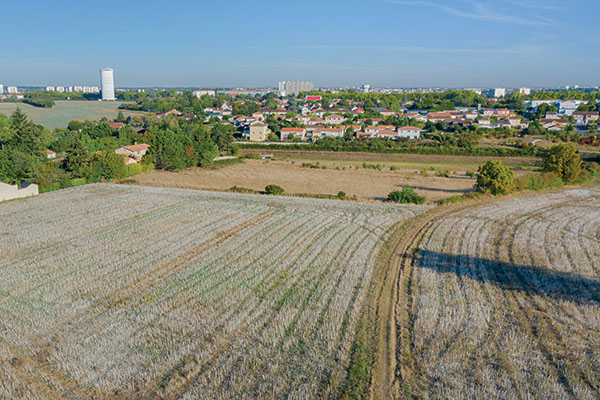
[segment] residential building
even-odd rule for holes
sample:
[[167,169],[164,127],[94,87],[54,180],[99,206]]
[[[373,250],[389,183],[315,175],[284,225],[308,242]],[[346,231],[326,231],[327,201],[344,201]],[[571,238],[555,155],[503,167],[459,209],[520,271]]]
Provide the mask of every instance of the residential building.
[[7,93],[10,94],[17,94],[18,92],[18,88],[14,86],[8,86],[7,89]]
[[266,141],[269,133],[268,125],[261,122],[255,122],[250,125],[249,129],[246,135],[248,140],[255,142],[262,142]]
[[330,124],[340,124],[344,121],[344,117],[340,115],[336,114],[332,114],[324,117],[325,121],[325,123]]
[[3,94],[4,94],[4,88],[3,84],[0,84],[0,95]]
[[526,95],[530,95],[531,93],[531,89],[529,88],[519,88],[518,90],[519,94]]
[[56,92],[63,93],[65,92],[65,87],[61,86],[57,86],[56,88]]
[[363,84],[361,88],[364,93],[369,93],[370,89],[370,85],[366,84]]
[[301,92],[307,92],[313,90],[313,83],[308,81],[284,81],[279,83],[278,87],[280,96],[297,95]]
[[406,126],[404,127],[400,127],[397,129],[398,137],[405,138],[413,139],[417,139],[419,138],[421,133],[421,129],[417,127],[411,126]]
[[[113,69],[109,68],[101,68],[101,73],[102,101],[114,101],[115,97],[114,76]],[[85,93],[85,86],[84,91]]]
[[55,91],[55,88],[52,86],[47,86],[45,89],[45,91],[49,92],[54,91]]
[[493,97],[498,98],[506,96],[506,89],[504,88],[496,88],[494,89],[493,90]]
[[54,151],[47,149],[46,148],[45,153],[48,159],[55,159],[56,157],[56,153]]
[[306,135],[306,129],[304,128],[282,128],[281,131],[280,136],[281,140],[289,140],[292,138],[298,138],[304,140]]
[[115,153],[129,157],[137,161],[141,161],[142,157],[146,154],[150,146],[147,144],[136,144],[122,147],[115,150]]
[[585,125],[598,121],[599,117],[599,112],[594,112],[574,111],[573,115],[575,122],[576,125]]
[[215,90],[195,90],[191,93],[193,93],[193,95],[199,98],[205,95],[212,96],[214,97],[215,95]]

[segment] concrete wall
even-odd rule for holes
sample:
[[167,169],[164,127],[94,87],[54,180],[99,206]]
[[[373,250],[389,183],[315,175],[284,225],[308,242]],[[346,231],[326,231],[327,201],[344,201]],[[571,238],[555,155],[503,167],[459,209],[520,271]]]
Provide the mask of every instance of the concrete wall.
[[38,185],[34,184],[23,184],[24,187],[20,189],[15,185],[11,185],[4,183],[0,182],[0,201],[2,201],[31,196],[38,195],[39,193]]

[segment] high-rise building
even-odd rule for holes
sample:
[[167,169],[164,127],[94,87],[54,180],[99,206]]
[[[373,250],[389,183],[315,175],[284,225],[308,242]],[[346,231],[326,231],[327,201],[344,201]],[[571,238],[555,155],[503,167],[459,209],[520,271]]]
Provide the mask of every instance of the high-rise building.
[[506,94],[506,89],[504,88],[497,88],[493,89],[493,97],[497,98],[504,97]]
[[17,94],[18,92],[18,88],[14,86],[11,86],[7,87],[7,92],[10,94]]
[[523,95],[530,95],[531,93],[531,89],[529,88],[519,88],[518,92]]
[[363,84],[362,87],[362,91],[365,93],[369,93],[370,89],[370,85],[366,84]]
[[313,90],[313,83],[308,81],[284,81],[279,83],[279,96],[293,95],[297,95],[301,92],[307,92]]
[[4,92],[4,88],[3,84],[0,84],[0,94],[3,94]]
[[53,91],[55,91],[55,88],[52,86],[47,86],[45,90],[48,92]]
[[[101,85],[102,101],[110,100],[109,101],[115,100],[114,80],[113,69],[109,68],[101,68]],[[92,91],[88,89],[88,91]]]

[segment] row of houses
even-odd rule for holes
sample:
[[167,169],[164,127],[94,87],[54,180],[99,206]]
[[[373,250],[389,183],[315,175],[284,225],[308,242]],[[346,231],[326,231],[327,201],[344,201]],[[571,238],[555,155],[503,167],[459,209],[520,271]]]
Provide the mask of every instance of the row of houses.
[[[348,132],[353,132],[353,136],[360,138],[386,138],[394,140],[405,138],[408,139],[418,139],[421,134],[421,129],[413,126],[408,126],[396,128],[392,126],[377,125],[373,125],[366,127],[362,131],[360,125],[341,125],[336,127],[314,126],[281,128],[280,139],[286,141],[294,140],[313,141],[313,142],[323,138],[338,138],[343,137]],[[244,132],[244,138],[250,141],[257,142],[262,142],[267,141],[271,133],[267,124],[260,122],[253,122]]]

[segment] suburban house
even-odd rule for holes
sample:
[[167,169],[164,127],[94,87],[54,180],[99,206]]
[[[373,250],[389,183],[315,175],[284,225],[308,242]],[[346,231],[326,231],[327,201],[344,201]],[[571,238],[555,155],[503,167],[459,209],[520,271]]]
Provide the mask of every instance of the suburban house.
[[13,200],[11,199],[22,198],[39,194],[39,190],[38,185],[30,183],[22,183],[20,186],[7,184],[0,181],[0,201]]
[[[160,112],[156,114],[158,118],[169,115],[173,115],[178,116],[182,114],[182,113],[175,109],[172,109],[172,110],[164,112]],[[119,128],[114,128],[117,129]]]
[[46,149],[45,152],[47,159],[55,159],[56,157],[56,152],[52,151],[53,150]]
[[412,126],[406,126],[404,127],[400,127],[397,129],[398,137],[405,138],[414,139],[418,139],[420,136],[421,132],[420,128]]
[[262,142],[266,141],[269,133],[268,125],[261,122],[253,122],[250,126],[246,134],[247,139],[254,142]]
[[119,130],[124,126],[124,123],[120,122],[113,122],[108,124],[114,129],[118,131]]
[[122,147],[115,150],[115,153],[129,157],[136,161],[136,162],[141,161],[142,157],[146,154],[148,149],[150,146],[147,144],[136,144]]
[[374,135],[378,133],[383,130],[391,130],[393,131],[395,129],[394,126],[388,125],[377,125],[375,126],[371,126],[365,127],[364,131],[369,134]]
[[386,129],[378,131],[375,135],[374,133],[373,137],[380,138],[382,138],[397,139],[399,136],[397,132],[393,130]]
[[298,138],[304,140],[306,133],[306,129],[304,128],[283,128],[282,127],[280,137],[281,135],[281,140],[287,140],[293,137],[294,138]]
[[577,111],[573,113],[574,121],[575,119],[575,124],[580,125],[586,125],[594,122],[598,120],[599,118],[599,112],[593,112]]

